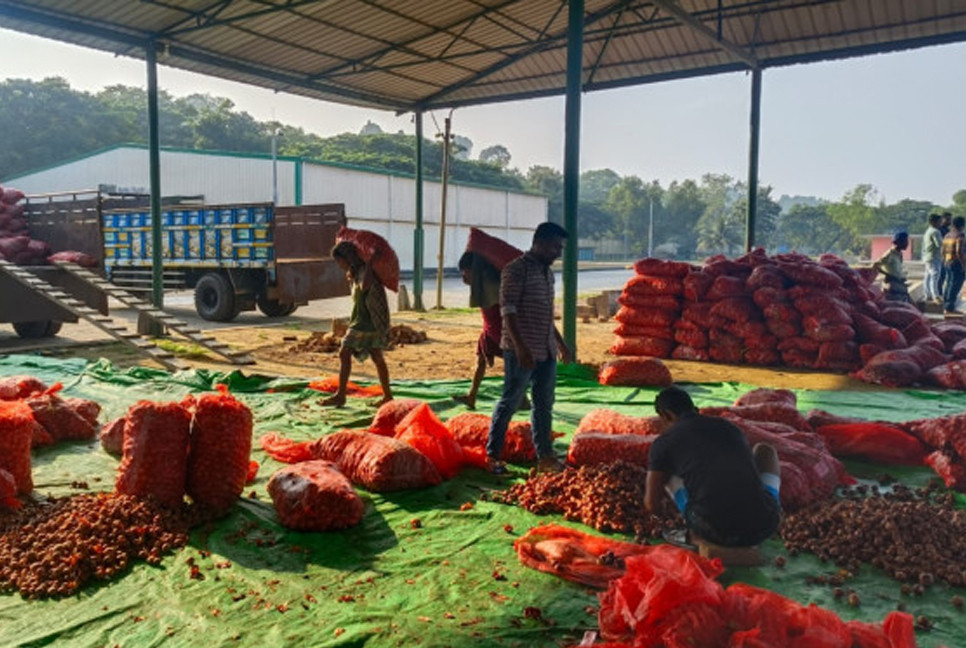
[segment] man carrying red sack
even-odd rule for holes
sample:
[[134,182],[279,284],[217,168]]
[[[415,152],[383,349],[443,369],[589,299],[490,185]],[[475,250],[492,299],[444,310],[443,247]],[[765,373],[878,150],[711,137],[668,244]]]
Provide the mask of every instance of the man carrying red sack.
[[[777,530],[780,519],[780,468],[777,453],[770,445],[758,443],[752,451],[740,429],[723,418],[698,414],[689,393],[673,385],[661,391],[655,401],[656,412],[671,425],[652,443],[649,453],[645,500],[647,511],[658,513],[664,491],[668,494],[685,519],[690,534],[714,544],[730,547],[750,547],[761,543]],[[665,538],[677,544],[687,542],[687,538]]]

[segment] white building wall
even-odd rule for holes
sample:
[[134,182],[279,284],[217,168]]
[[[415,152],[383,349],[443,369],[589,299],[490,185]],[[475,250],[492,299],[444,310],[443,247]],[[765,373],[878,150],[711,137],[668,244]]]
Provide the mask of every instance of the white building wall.
[[[412,269],[414,264],[415,179],[361,170],[304,162],[302,168],[302,204],[345,203],[349,226],[371,230],[387,238],[396,250],[403,269]],[[543,197],[455,184],[451,184],[448,191],[444,254],[444,267],[454,268],[465,247],[470,227],[477,227],[522,249],[529,248],[533,229],[547,218],[547,199]],[[272,201],[272,160],[268,158],[162,150],[161,155],[161,186],[163,195],[203,195],[207,204],[222,204]],[[114,185],[119,190],[148,191],[150,186],[148,150],[136,147],[121,147],[49,169],[13,178],[3,183],[29,194],[96,189],[100,185]],[[423,182],[424,262],[426,268],[436,268],[438,264],[441,199],[441,182]],[[296,201],[296,161],[281,159],[277,161],[278,187],[278,205],[293,205]]]

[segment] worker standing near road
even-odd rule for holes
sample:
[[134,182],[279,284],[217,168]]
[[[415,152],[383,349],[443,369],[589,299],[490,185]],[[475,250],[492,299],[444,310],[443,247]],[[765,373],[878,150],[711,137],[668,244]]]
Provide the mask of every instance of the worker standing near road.
[[906,281],[907,277],[902,256],[903,252],[908,248],[909,242],[908,233],[902,229],[894,234],[892,244],[889,250],[880,257],[881,258],[872,265],[878,272],[884,275],[884,281],[886,288],[884,292],[885,300],[911,302]]
[[[670,426],[650,445],[645,500],[646,510],[657,514],[666,492],[683,516],[691,535],[690,542],[698,538],[726,547],[753,547],[777,531],[780,515],[779,493],[780,485],[780,468],[777,454],[772,446],[759,443],[751,450],[740,428],[724,418],[700,415],[687,391],[674,386],[661,390],[655,401],[655,410]],[[678,537],[670,540],[680,543],[690,540]]]

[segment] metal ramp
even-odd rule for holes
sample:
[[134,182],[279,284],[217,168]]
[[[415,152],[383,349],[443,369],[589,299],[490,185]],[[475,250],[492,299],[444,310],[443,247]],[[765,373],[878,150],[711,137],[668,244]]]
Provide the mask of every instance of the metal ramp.
[[241,365],[254,364],[256,360],[246,352],[233,350],[227,345],[208,335],[188,323],[178,319],[164,311],[156,308],[151,303],[132,294],[123,288],[115,285],[85,268],[73,263],[56,263],[56,265],[77,278],[93,286],[132,309],[163,326],[168,330],[177,333],[194,343],[234,364]]
[[153,342],[130,329],[127,325],[102,314],[35,275],[27,269],[4,260],[0,260],[0,270],[25,286],[92,324],[112,337],[133,347],[170,370],[183,370],[189,368],[177,360],[173,354],[156,346]]

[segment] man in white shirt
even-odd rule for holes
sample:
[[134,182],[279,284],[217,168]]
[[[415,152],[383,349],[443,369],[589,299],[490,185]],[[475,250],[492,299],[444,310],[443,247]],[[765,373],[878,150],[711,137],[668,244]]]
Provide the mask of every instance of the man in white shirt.
[[924,297],[927,302],[941,303],[941,297],[939,291],[939,279],[942,266],[942,256],[941,252],[943,235],[940,229],[941,214],[937,213],[931,213],[928,218],[928,226],[923,236],[921,256],[925,271],[924,284]]

